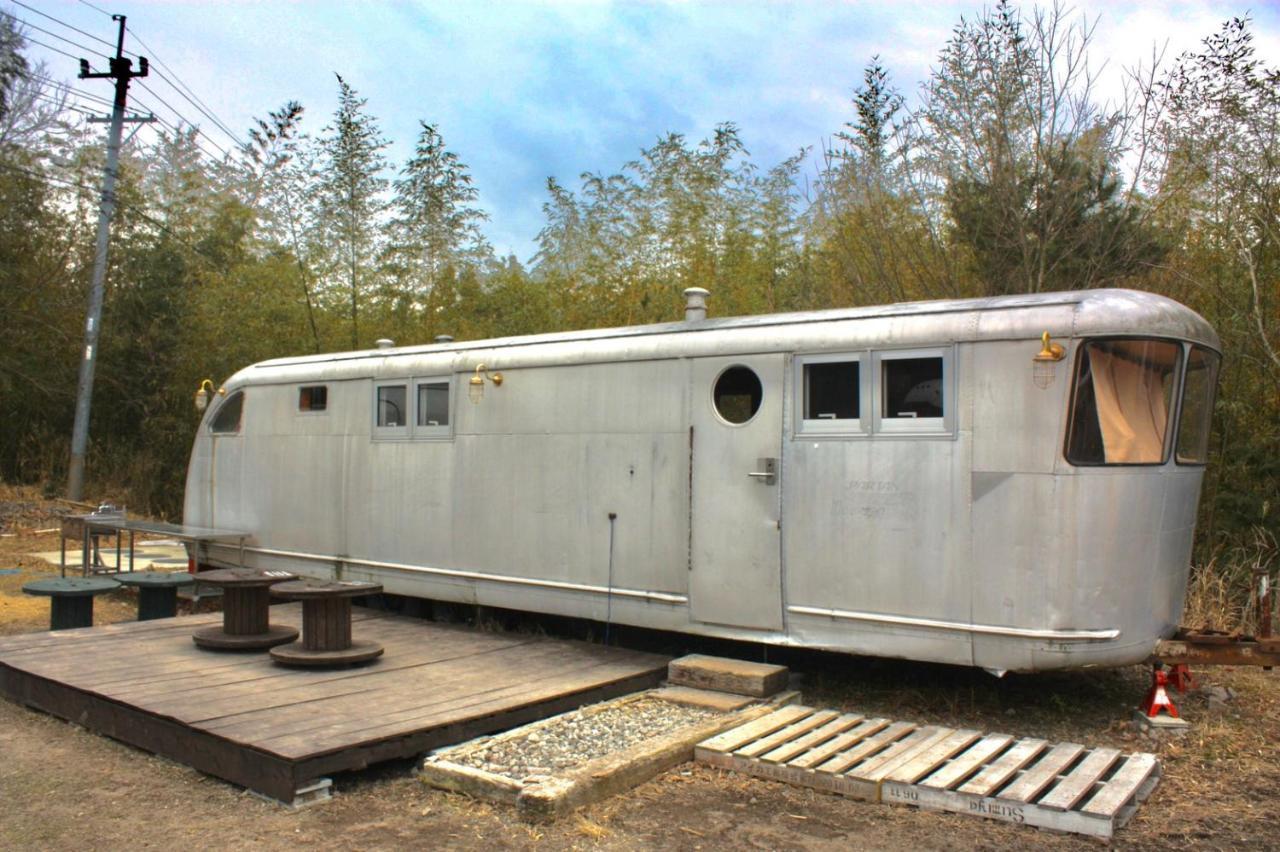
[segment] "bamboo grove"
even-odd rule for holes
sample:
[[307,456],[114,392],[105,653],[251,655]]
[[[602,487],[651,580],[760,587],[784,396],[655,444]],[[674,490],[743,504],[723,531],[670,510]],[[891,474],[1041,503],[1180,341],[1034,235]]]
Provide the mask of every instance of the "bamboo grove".
[[[128,145],[122,156],[89,455],[91,490],[124,498],[132,508],[176,517],[196,415],[190,393],[206,375],[218,379],[263,358],[370,346],[379,337],[413,345],[446,333],[460,339],[662,321],[680,316],[683,287],[707,286],[719,316],[935,298],[1112,286],[1154,290],[1193,306],[1221,331],[1226,356],[1200,529],[1201,556],[1264,543],[1256,558],[1274,553],[1280,460],[1280,72],[1256,55],[1248,19],[1228,20],[1193,52],[1128,71],[1124,98],[1107,102],[1097,90],[1090,24],[1055,8],[1002,5],[956,24],[919,91],[904,95],[877,59],[850,86],[849,118],[825,140],[774,165],[754,162],[738,127],[726,121],[700,141],[666,132],[611,174],[585,173],[571,185],[548,178],[542,226],[532,258],[499,257],[485,239],[477,189],[463,160],[427,116],[406,162],[390,162],[388,141],[352,81],[337,77],[338,109],[320,121],[292,102],[256,121],[245,147],[217,160],[202,154],[193,128],[177,128]],[[0,479],[62,486],[65,474],[103,153],[100,133],[68,106],[50,69],[26,59],[24,36],[7,16],[0,21]]]

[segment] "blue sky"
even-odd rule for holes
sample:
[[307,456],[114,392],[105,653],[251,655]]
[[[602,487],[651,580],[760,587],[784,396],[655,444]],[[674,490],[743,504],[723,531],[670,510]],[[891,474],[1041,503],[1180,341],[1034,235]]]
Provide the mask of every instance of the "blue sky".
[[[470,167],[491,220],[485,230],[498,251],[528,260],[541,221],[547,176],[573,187],[582,171],[614,172],[669,130],[700,140],[720,121],[736,122],[756,163],[765,169],[801,148],[818,146],[851,117],[850,96],[869,57],[878,54],[901,90],[912,96],[961,16],[975,17],[987,4],[976,2],[682,2],[256,2],[123,2],[64,0],[23,0],[26,5],[104,39],[114,40],[115,25],[97,9],[128,15],[130,49],[163,62],[241,137],[253,119],[293,99],[307,107],[306,129],[319,134],[336,105],[335,71],[358,89],[393,145],[389,156],[401,162],[411,149],[420,119],[437,124],[450,148]],[[1252,13],[1259,52],[1271,66],[1280,65],[1280,6],[1275,2],[1247,4],[1134,0],[1121,4],[1092,1],[1072,4],[1073,13],[1097,20],[1092,56],[1102,68],[1103,92],[1118,97],[1123,68],[1150,59],[1154,48],[1170,55],[1192,48],[1230,16]],[[136,97],[172,123],[176,112],[202,125],[213,142],[227,148],[231,141],[162,81],[152,77]],[[95,44],[31,11],[0,0],[0,8],[87,45]],[[71,81],[77,70],[72,59],[35,47],[31,53],[47,60],[54,76]],[[80,56],[84,51],[36,31],[29,35]],[[109,96],[106,81],[77,81],[75,87]]]

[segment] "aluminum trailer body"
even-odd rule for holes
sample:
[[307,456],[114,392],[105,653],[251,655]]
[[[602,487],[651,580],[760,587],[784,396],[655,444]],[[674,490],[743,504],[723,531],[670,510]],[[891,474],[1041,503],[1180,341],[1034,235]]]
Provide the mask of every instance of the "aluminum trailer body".
[[[1177,626],[1185,594],[1220,343],[1212,328],[1192,310],[1158,295],[1122,290],[1096,290],[724,319],[696,319],[658,325],[277,359],[250,366],[230,378],[199,426],[188,468],[184,523],[249,530],[245,561],[315,577],[375,581],[392,593],[770,643],[1019,671],[1121,665],[1144,660]],[[231,565],[239,556],[213,548],[214,562]],[[1061,349],[1044,358],[1044,331]]]

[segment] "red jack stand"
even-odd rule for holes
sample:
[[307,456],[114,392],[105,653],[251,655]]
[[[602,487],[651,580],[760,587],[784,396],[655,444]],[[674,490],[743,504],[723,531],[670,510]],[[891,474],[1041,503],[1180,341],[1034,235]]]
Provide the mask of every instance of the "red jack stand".
[[1169,678],[1169,683],[1179,694],[1185,694],[1191,689],[1197,689],[1200,685],[1186,663],[1181,663],[1170,665]]
[[[1161,663],[1156,663],[1153,667],[1153,685],[1147,694],[1140,708],[1140,712],[1149,719],[1155,719],[1161,717],[1162,713],[1172,719],[1180,719],[1178,710],[1169,696],[1166,688],[1169,684],[1169,676],[1164,672]],[[1181,679],[1176,674],[1175,679]]]

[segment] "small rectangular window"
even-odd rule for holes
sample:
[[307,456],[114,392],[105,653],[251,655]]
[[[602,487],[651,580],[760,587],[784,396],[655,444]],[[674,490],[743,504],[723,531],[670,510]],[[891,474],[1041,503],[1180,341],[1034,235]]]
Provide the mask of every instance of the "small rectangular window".
[[321,412],[327,409],[327,386],[307,386],[299,388],[299,401],[298,410],[304,412]]
[[853,435],[863,433],[863,424],[861,420],[863,387],[860,355],[852,354],[797,356],[795,373],[797,393],[795,402],[799,415],[797,432],[803,434]]
[[855,420],[859,418],[859,364],[855,361],[804,364],[804,420]]
[[407,390],[405,385],[383,385],[376,388],[376,425],[381,428],[391,428],[404,427],[408,426],[407,411]]
[[1207,462],[1211,418],[1220,358],[1215,352],[1194,346],[1187,361],[1177,439],[1176,457],[1178,464],[1203,464]]
[[1069,462],[1078,465],[1130,464],[1162,464],[1165,459],[1166,436],[1182,347],[1175,342],[1147,339],[1092,340],[1081,347],[1074,386],[1066,456]]
[[916,418],[941,418],[943,414],[943,359],[939,357],[921,358],[896,358],[883,361],[883,417],[887,419]]
[[417,427],[447,427],[449,423],[449,384],[447,380],[422,383],[417,385]]

